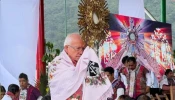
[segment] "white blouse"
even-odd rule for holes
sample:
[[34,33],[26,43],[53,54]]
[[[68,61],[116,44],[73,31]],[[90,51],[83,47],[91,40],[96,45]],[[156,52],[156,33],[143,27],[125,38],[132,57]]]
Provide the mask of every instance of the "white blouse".
[[8,95],[3,95],[5,96],[1,99],[4,100],[12,100],[12,98]]

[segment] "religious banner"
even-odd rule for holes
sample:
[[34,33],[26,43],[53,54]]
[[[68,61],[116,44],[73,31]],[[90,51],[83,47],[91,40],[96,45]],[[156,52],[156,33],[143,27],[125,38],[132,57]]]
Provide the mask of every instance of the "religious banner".
[[154,72],[155,72],[156,76],[160,77],[164,74],[164,70],[168,68],[173,68],[172,49],[172,39],[171,24],[164,23],[153,21],[142,19],[131,17],[114,14],[110,14],[109,22],[110,28],[109,27],[110,31],[109,34],[106,39],[103,43],[99,48],[99,57],[101,58],[101,62],[103,66],[104,67],[111,66],[116,69],[123,67],[121,61],[123,57],[127,55],[136,57],[138,62],[139,63],[143,65],[148,69]]

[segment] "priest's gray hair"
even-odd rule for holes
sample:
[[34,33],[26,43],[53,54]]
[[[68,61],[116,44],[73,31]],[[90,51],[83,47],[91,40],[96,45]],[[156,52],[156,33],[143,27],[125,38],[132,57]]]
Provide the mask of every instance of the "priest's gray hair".
[[72,34],[68,34],[66,38],[65,37],[64,46],[69,45],[70,45],[73,39],[75,38],[73,36],[77,35],[76,36],[81,34],[77,33],[70,33]]

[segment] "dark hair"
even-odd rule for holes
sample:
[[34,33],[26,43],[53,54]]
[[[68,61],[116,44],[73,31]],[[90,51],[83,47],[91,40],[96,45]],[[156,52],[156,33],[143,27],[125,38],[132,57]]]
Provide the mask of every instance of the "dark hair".
[[19,86],[15,84],[10,84],[8,88],[8,91],[13,93],[15,95],[18,91],[19,93]]
[[171,72],[173,71],[171,69],[167,69],[166,68],[165,75],[167,75]]
[[150,100],[152,99],[148,96],[144,94],[139,95],[136,99],[137,100]]
[[6,92],[5,88],[3,88],[5,87],[0,85],[0,91],[2,92]]
[[106,67],[105,69],[104,67],[104,72],[110,72],[108,73],[112,74],[114,73],[114,69],[111,67]]
[[28,81],[28,76],[26,74],[22,73],[19,75],[19,78],[23,78]]
[[47,95],[45,96],[40,100],[51,100],[51,96],[49,95]]
[[119,100],[134,100],[134,99],[127,95],[120,95],[118,99]]
[[124,56],[122,59],[122,63],[125,64],[126,63],[129,56]]
[[133,61],[132,62],[136,63],[136,58],[134,57],[128,57],[127,62]]

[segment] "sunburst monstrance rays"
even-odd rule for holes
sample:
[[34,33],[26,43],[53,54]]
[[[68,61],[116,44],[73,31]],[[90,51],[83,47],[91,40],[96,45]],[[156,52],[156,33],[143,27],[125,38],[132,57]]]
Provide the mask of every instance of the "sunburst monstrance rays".
[[78,24],[80,28],[80,34],[81,34],[83,39],[87,44],[88,46],[93,47],[96,41],[100,42],[106,39],[106,35],[107,36],[109,31],[108,28],[109,28],[108,19],[109,11],[107,7],[107,2],[104,0],[81,0],[78,7],[79,8],[78,15],[79,16],[78,20]]

